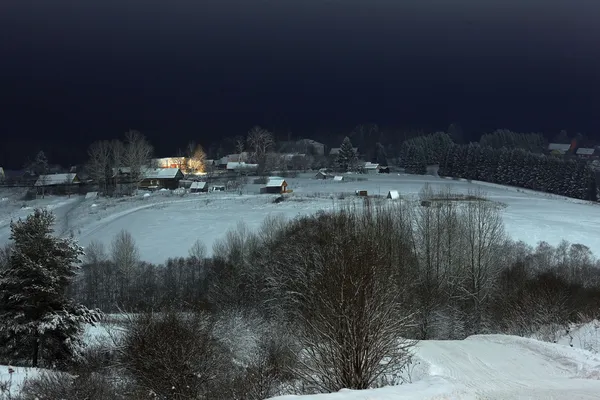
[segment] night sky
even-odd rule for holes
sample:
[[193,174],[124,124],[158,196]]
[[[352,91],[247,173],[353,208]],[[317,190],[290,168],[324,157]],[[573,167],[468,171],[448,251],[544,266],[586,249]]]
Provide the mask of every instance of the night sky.
[[51,160],[67,164],[84,161],[86,148],[93,140],[116,138],[131,127],[147,135],[159,156],[170,155],[192,138],[205,145],[226,135],[245,134],[255,123],[277,131],[301,134],[328,129],[337,134],[359,123],[375,122],[382,126],[416,126],[439,131],[455,121],[473,135],[498,128],[554,134],[563,129],[600,138],[600,0],[164,0],[0,0],[0,166],[21,167],[24,158],[39,149],[48,149]]

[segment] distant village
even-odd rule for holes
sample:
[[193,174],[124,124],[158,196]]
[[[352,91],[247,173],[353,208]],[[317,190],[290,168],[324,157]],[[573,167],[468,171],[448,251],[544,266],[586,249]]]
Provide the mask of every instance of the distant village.
[[[285,178],[300,172],[315,171],[315,179],[342,180],[341,172],[351,172],[369,174],[390,172],[389,167],[361,159],[358,147],[351,147],[351,154],[344,154],[344,148],[331,148],[327,153],[325,144],[309,139],[302,139],[297,141],[281,143],[279,147],[283,149],[291,149],[296,151],[269,151],[262,155],[254,151],[245,151],[235,154],[229,154],[218,159],[207,159],[202,150],[188,156],[177,156],[157,158],[150,158],[139,169],[138,178],[134,178],[135,173],[129,165],[111,166],[109,174],[103,173],[104,179],[96,179],[89,165],[74,166],[67,168],[47,162],[43,153],[38,154],[30,167],[19,170],[6,170],[0,167],[0,185],[7,187],[19,187],[28,188],[32,196],[85,194],[91,192],[104,193],[103,188],[112,187],[115,194],[130,194],[136,190],[156,191],[165,190],[182,190],[193,193],[219,192],[239,189],[251,177],[255,178],[253,183],[263,184],[259,192],[279,194],[292,191]],[[339,164],[340,157],[347,157],[346,164],[340,171]]]
[[[95,143],[90,149],[91,159],[87,164],[66,168],[48,162],[42,151],[24,169],[10,170],[0,167],[0,186],[19,187],[28,188],[29,196],[33,197],[54,194],[68,195],[94,192],[104,195],[127,195],[139,190],[153,191],[168,190],[177,190],[195,193],[238,190],[252,177],[253,183],[262,185],[260,193],[285,193],[293,190],[285,179],[299,172],[315,171],[314,179],[343,180],[343,173],[368,174],[403,172],[402,159],[385,157],[364,154],[346,137],[340,147],[327,148],[326,144],[310,139],[275,142],[271,134],[259,126],[249,132],[247,140],[237,146],[241,151],[215,159],[209,159],[201,146],[193,145],[185,155],[156,158],[151,157],[153,150],[151,146],[140,133],[132,130],[137,141],[133,146],[145,145],[144,151],[131,151],[137,155],[137,160],[127,156],[128,142],[121,143],[116,149],[111,148],[115,141]],[[571,158],[588,160],[596,169],[600,169],[600,146],[588,147],[574,138],[568,143],[549,143],[545,151],[546,155],[566,159]],[[501,131],[496,137],[503,136]]]

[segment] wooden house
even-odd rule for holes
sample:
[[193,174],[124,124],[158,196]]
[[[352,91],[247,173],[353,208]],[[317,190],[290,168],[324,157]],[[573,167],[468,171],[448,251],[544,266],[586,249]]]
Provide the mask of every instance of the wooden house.
[[139,185],[140,188],[151,190],[164,189],[169,189],[173,190],[179,188],[179,181],[185,177],[179,168],[150,168],[143,171],[143,178]]
[[38,194],[52,193],[57,194],[70,194],[76,192],[74,188],[81,183],[80,179],[77,174],[71,173],[61,173],[59,174],[54,174],[40,175],[37,179],[34,185]]
[[278,194],[285,193],[287,190],[288,185],[286,181],[282,178],[269,178],[269,179],[265,187],[261,189],[262,194],[263,193],[267,193]]
[[321,171],[320,171],[315,175],[314,179],[321,180],[327,179],[327,174],[325,172]]
[[364,172],[368,174],[372,174],[377,173],[379,169],[379,163],[365,162],[363,166],[364,170]]
[[363,197],[367,197],[368,195],[368,191],[366,190],[356,190],[355,193],[358,196]]
[[576,150],[576,156],[580,158],[587,159],[592,159],[597,158],[597,153],[595,148],[585,148],[581,147]]
[[571,148],[571,144],[551,143],[548,145],[548,149],[549,153],[557,155],[563,155],[569,152]]
[[195,193],[208,192],[208,187],[207,182],[192,182],[191,186],[190,187],[190,193]]

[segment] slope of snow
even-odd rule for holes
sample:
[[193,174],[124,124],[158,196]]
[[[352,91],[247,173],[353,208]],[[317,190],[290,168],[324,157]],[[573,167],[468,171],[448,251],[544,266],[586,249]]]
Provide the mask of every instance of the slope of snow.
[[[36,368],[16,367],[12,367],[4,365],[0,365],[0,399],[13,399],[18,395],[24,382],[28,379],[32,379],[38,376],[40,369]],[[12,369],[13,373],[9,373],[10,369]]]
[[345,390],[338,393],[308,396],[282,396],[274,399],[281,400],[360,400],[431,399],[562,399],[566,400],[583,399],[598,399],[600,391],[600,358],[589,352],[560,345],[540,342],[535,340],[503,335],[476,335],[461,341],[421,341],[415,351],[417,357],[423,365],[424,374],[415,382],[399,386],[363,391],[351,391]]
[[25,202],[1,193],[0,197],[8,199],[0,203],[0,246],[8,241],[10,220],[25,216],[38,206],[51,208],[57,214],[57,232],[61,234],[74,233],[84,247],[93,240],[99,240],[108,245],[114,236],[123,229],[128,230],[136,241],[143,260],[158,263],[169,257],[184,256],[198,238],[210,249],[213,243],[242,220],[251,228],[257,228],[268,214],[278,214],[291,217],[331,208],[349,198],[355,199],[355,190],[367,190],[370,195],[384,196],[391,190],[398,190],[401,197],[415,197],[427,182],[434,190],[450,187],[453,192],[466,194],[470,191],[483,190],[490,199],[506,204],[503,215],[507,233],[514,239],[534,245],[543,240],[555,246],[563,239],[588,246],[596,255],[600,255],[600,205],[532,191],[486,183],[447,179],[425,176],[384,174],[374,175],[348,175],[346,181],[316,180],[313,173],[286,179],[293,192],[287,201],[273,205],[273,195],[259,195],[261,185],[247,184],[241,192],[192,194],[182,196],[172,195],[169,191],[116,199],[99,198],[86,200],[82,196],[69,198],[53,197]]

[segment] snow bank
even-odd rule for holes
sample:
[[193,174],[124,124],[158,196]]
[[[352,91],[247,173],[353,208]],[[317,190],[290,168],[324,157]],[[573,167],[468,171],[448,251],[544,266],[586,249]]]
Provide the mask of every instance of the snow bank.
[[422,341],[416,346],[415,355],[425,367],[425,375],[416,382],[399,386],[363,391],[343,391],[331,394],[307,396],[285,396],[274,398],[278,400],[378,400],[405,399],[502,399],[506,400],[527,398],[540,399],[597,399],[600,392],[600,357],[587,351],[557,344],[545,343],[536,340],[503,335],[476,335],[461,341]]

